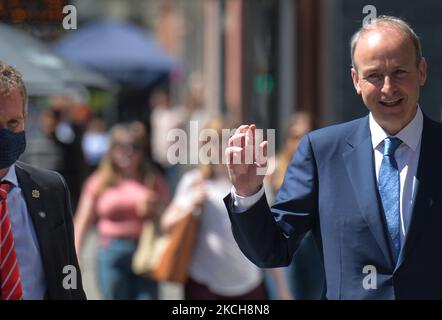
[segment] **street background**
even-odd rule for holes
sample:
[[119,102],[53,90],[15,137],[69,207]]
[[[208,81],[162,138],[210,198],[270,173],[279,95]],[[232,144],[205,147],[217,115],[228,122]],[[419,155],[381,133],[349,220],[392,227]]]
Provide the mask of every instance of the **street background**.
[[[149,180],[144,187],[155,191],[164,205],[180,203],[175,192],[178,184],[194,169],[207,170],[201,166],[185,164],[172,165],[165,156],[170,144],[165,138],[172,129],[180,129],[189,134],[191,121],[197,121],[200,130],[215,120],[232,129],[243,123],[255,123],[258,128],[275,129],[276,164],[280,170],[268,179],[269,199],[273,198],[282,180],[286,165],[300,138],[307,131],[367,115],[367,110],[353,88],[350,73],[349,39],[368,17],[384,14],[398,16],[408,21],[420,37],[428,68],[427,83],[421,92],[420,105],[424,113],[432,119],[440,120],[442,115],[442,24],[440,19],[442,2],[431,0],[389,0],[231,0],[61,0],[21,1],[0,1],[0,59],[15,66],[23,75],[29,97],[29,118],[26,125],[27,149],[21,160],[36,166],[58,171],[65,177],[71,191],[74,217],[79,217],[81,195],[87,194],[96,200],[106,191],[135,173],[118,172],[114,157],[114,148],[129,156],[141,150],[148,169],[164,184],[160,186],[143,176],[132,180]],[[287,269],[270,276],[268,270],[259,270],[259,279],[263,281],[270,299],[319,298],[318,288],[323,281],[317,249],[308,234],[304,248],[295,260],[303,260],[312,274],[307,277],[314,288],[309,291]],[[84,245],[79,251],[85,289],[89,299],[104,299],[98,285],[97,268],[100,223],[108,218],[95,204],[84,216],[90,215],[84,225],[76,221],[76,231],[83,227]],[[135,122],[143,128],[140,141],[117,141],[121,136],[111,134],[118,124]],[[160,284],[159,299],[181,299],[185,296],[180,284]],[[205,203],[221,201],[226,184],[220,184],[213,194],[208,194]],[[125,239],[138,240],[140,224],[137,231],[114,228],[115,233],[122,232]],[[106,182],[94,189],[93,174],[107,171]],[[120,222],[120,207],[109,202],[103,205],[118,216],[106,221]],[[204,182],[212,187],[219,170],[212,167],[208,178]],[[215,230],[210,230],[199,238],[206,244]],[[231,240],[231,234],[224,232],[219,242],[226,244]],[[193,191],[198,188],[192,185],[183,198],[194,199]],[[109,234],[102,234],[103,242],[110,244]],[[298,286],[305,288],[298,292],[292,288]],[[114,168],[110,174],[106,166]],[[233,275],[226,271],[226,279]],[[220,175],[219,181],[227,178]]]

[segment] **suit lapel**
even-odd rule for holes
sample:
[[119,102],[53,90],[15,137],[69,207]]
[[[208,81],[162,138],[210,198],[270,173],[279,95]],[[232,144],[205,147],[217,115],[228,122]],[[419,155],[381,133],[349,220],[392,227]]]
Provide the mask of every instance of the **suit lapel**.
[[54,241],[51,230],[52,225],[43,200],[45,197],[46,189],[38,184],[27,171],[17,165],[16,168],[17,177],[21,188],[32,220],[34,225],[34,228],[38,241],[44,269],[48,286],[48,290],[50,290],[50,281],[51,275],[55,274],[54,263],[50,263],[55,259],[51,255],[52,249],[51,251]]
[[384,219],[382,215],[378,193],[378,189],[376,181],[373,150],[369,126],[368,117],[365,117],[355,131],[347,139],[348,147],[350,149],[343,153],[343,157],[347,172],[353,188],[360,209],[363,216],[385,257],[389,263],[393,263],[391,255],[390,248],[384,225]]
[[442,133],[431,120],[424,116],[424,124],[423,128],[419,161],[416,177],[417,183],[416,182],[415,200],[410,223],[409,229],[406,235],[404,244],[400,254],[396,269],[399,268],[413,248],[420,234],[425,230],[425,226],[431,223],[430,211],[436,200],[440,198],[440,194],[442,191],[442,142],[440,138]]

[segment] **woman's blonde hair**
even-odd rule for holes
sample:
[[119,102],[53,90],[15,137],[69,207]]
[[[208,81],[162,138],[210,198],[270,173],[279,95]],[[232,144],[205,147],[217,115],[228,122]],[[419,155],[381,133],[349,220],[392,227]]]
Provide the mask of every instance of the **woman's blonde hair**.
[[134,145],[142,154],[141,160],[136,169],[137,170],[136,174],[137,180],[146,184],[149,185],[154,182],[152,182],[154,170],[152,162],[149,156],[148,147],[148,136],[145,127],[141,122],[136,121],[130,123],[114,125],[111,130],[111,135],[109,148],[101,161],[97,170],[99,178],[99,185],[98,189],[100,193],[111,186],[116,185],[120,177],[119,169],[114,162],[112,156],[112,151],[119,137],[123,134],[129,134],[134,140]]
[[[215,131],[218,137],[217,145],[215,145],[215,141],[205,142],[212,144],[212,149],[216,147],[222,146],[223,140],[222,142],[223,137],[222,133],[223,129],[228,129],[229,127],[226,120],[219,117],[214,117],[208,121],[204,128],[205,129],[210,129]],[[215,174],[214,168],[214,164],[209,162],[210,163],[201,163],[199,167],[203,175],[203,177],[207,179],[214,178]],[[220,149],[218,162],[219,161],[220,165],[222,162],[224,150]]]

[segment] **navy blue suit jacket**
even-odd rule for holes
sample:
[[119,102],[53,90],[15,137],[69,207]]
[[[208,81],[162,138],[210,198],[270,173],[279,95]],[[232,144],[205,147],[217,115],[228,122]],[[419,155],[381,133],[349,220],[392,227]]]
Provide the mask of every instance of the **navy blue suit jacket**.
[[[246,212],[233,214],[230,194],[224,199],[230,216],[234,236],[243,253],[258,266],[268,268],[288,265],[303,235],[311,229],[321,251],[326,279],[324,294],[328,299],[385,299],[442,298],[442,125],[425,117],[422,136],[420,157],[417,174],[417,190],[410,224],[398,262],[394,265],[388,237],[385,220],[376,181],[373,150],[368,117],[314,131],[304,137],[288,168],[284,181],[275,203],[270,209],[264,196]],[[372,281],[376,269],[376,289],[364,289],[364,278],[370,275]],[[372,266],[369,273],[364,273],[364,266]]]

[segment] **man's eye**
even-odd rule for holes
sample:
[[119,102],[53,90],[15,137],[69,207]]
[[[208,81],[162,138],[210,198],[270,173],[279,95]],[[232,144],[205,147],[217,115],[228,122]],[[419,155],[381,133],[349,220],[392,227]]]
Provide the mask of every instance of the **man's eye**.
[[374,73],[376,74],[371,74],[366,77],[367,80],[371,82],[376,82],[381,80],[382,78],[383,77],[379,74]]
[[396,78],[402,79],[406,77],[407,76],[407,72],[404,70],[397,70],[395,73]]
[[12,128],[16,128],[19,124],[19,121],[17,120],[12,120],[14,121],[9,121],[8,123],[8,127]]

